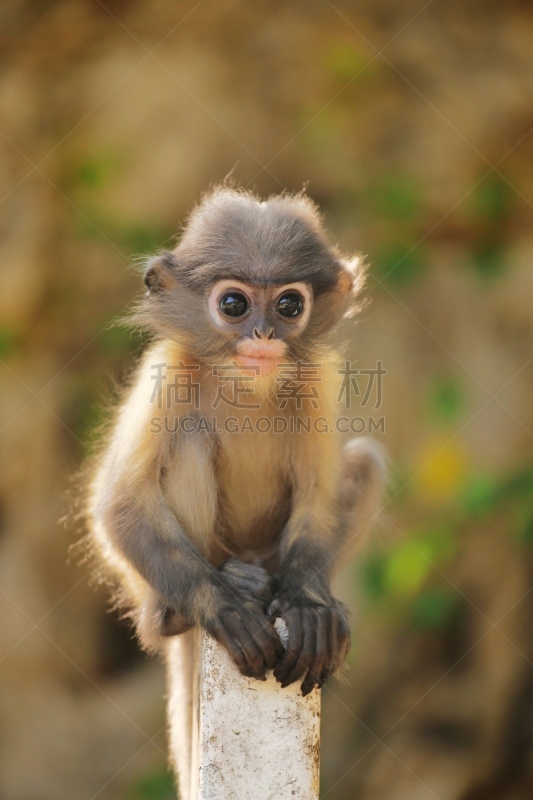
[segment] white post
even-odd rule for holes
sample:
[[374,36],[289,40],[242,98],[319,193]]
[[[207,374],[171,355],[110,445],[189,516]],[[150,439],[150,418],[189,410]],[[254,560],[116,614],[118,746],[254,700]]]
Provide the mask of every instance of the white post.
[[[242,677],[224,649],[204,632],[199,638],[197,689],[192,724],[191,800],[319,800],[320,693],[316,688],[306,698],[302,697],[298,683],[283,690],[270,673],[264,682]],[[276,624],[282,640],[286,639],[286,627],[279,619]]]

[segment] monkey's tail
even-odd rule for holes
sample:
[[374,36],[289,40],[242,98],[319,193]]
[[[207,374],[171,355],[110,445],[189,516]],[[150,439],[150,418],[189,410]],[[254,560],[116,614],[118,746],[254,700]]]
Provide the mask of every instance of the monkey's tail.
[[387,461],[384,449],[372,439],[368,437],[359,437],[349,440],[345,445],[343,451],[343,463],[339,499],[340,523],[340,559],[344,560],[355,549],[360,547],[368,537],[380,513],[387,472]]

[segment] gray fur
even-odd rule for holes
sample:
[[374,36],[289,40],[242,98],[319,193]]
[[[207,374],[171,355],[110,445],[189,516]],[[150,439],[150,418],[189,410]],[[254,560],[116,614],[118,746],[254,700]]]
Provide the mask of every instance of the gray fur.
[[312,284],[316,295],[335,286],[341,265],[326,239],[317,210],[312,201],[302,195],[292,196],[275,196],[263,201],[250,193],[228,189],[216,189],[193,210],[180,243],[173,253],[176,273],[184,284],[202,294],[211,283],[221,278],[233,278],[262,286],[304,280]]
[[[185,344],[190,343],[208,359],[218,360],[232,353],[234,341],[213,329],[207,314],[205,295],[210,286],[219,279],[230,278],[264,287],[302,281],[312,285],[314,308],[306,330],[292,346],[292,356],[298,360],[305,360],[311,347],[316,354],[322,340],[326,341],[363,286],[365,267],[357,259],[349,263],[328,243],[317,208],[304,194],[273,196],[264,201],[249,192],[217,187],[192,211],[179,243],[173,251],[164,251],[147,262],[144,278],[148,291],[134,311],[133,321],[161,337],[176,338],[178,332]],[[338,291],[341,276],[351,285],[352,291]]]

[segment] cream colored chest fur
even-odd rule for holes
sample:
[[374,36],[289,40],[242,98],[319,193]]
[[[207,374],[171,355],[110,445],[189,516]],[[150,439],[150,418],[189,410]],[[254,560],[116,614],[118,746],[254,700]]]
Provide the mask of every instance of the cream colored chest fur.
[[287,465],[290,437],[281,434],[266,435],[256,432],[230,433],[224,432],[216,441],[210,437],[193,435],[181,437],[167,470],[163,483],[164,492],[172,509],[187,532],[206,553],[213,530],[231,547],[238,551],[241,545],[260,549],[277,539],[288,513],[290,493],[290,483]]
[[227,434],[221,438],[217,453],[216,466],[216,478],[219,489],[219,508],[221,528],[230,541],[236,545],[245,539],[250,545],[250,536],[254,539],[257,545],[265,545],[280,533],[278,529],[285,517],[290,491],[289,476],[287,468],[290,437],[279,434],[265,435],[258,433],[247,432]]

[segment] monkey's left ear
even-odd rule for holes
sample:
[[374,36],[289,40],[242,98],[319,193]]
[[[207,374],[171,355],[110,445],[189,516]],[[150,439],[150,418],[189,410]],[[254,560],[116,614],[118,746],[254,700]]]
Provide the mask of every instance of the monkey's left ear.
[[167,291],[176,286],[178,282],[176,277],[175,270],[176,265],[173,254],[169,251],[164,252],[150,259],[146,266],[144,274],[144,282],[147,288],[147,297]]
[[365,283],[367,267],[363,257],[358,255],[350,259],[341,259],[341,269],[338,281],[338,288],[348,305],[345,316],[349,317],[358,310],[358,305],[354,302],[361,292]]

